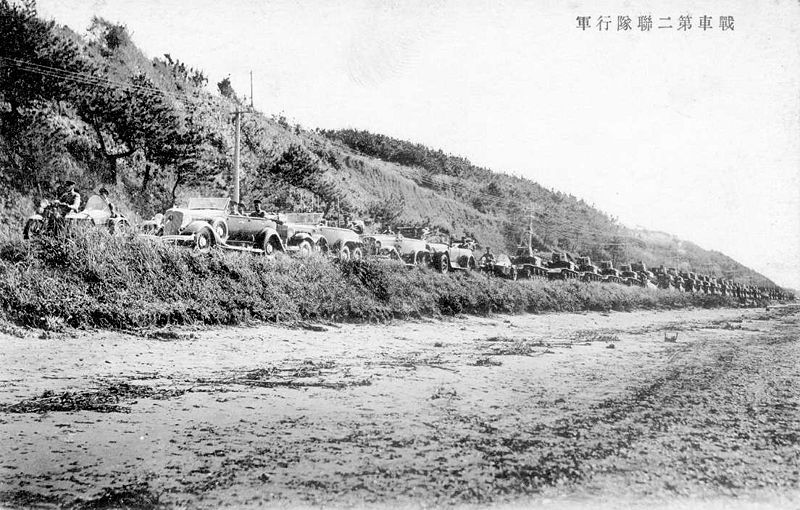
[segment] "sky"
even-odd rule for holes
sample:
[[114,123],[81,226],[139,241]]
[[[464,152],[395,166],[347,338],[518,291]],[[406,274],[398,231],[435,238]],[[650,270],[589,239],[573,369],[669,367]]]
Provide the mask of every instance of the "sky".
[[[126,25],[137,45],[153,58],[167,53],[207,73],[212,85],[229,74],[236,91],[249,96],[249,73],[253,71],[255,108],[269,114],[280,113],[307,128],[358,128],[426,144],[495,170],[519,175],[586,200],[631,226],[663,231],[725,253],[783,285],[800,288],[800,2],[698,1],[671,2],[527,0],[421,0],[191,0],[38,0],[39,13],[84,34],[94,14]],[[654,27],[648,32],[638,29],[638,16],[651,15]],[[617,31],[618,15],[632,18],[632,31]],[[720,16],[733,16],[733,30],[721,30]],[[680,16],[690,16],[692,28],[678,31]],[[609,16],[609,31],[600,30],[599,16]],[[577,17],[590,16],[588,29],[580,30]],[[709,16],[710,28],[701,30],[701,16]]]

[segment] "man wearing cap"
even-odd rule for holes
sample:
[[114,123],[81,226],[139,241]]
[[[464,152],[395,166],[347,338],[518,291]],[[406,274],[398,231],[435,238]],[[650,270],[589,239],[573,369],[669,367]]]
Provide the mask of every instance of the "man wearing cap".
[[266,215],[266,211],[262,210],[261,207],[261,201],[257,199],[253,201],[253,205],[254,211],[249,215],[252,217],[259,217],[264,218]]
[[495,259],[490,247],[486,247],[485,253],[482,256],[480,261],[482,266],[490,266],[494,264],[495,260]]
[[110,213],[110,218],[115,218],[119,217],[119,216],[114,205],[110,200],[108,191],[106,188],[102,188],[98,191],[99,195],[106,203]]
[[64,189],[59,196],[58,200],[64,207],[68,208],[68,212],[78,212],[80,208],[81,198],[79,193],[75,189],[75,182],[69,180],[64,183]]

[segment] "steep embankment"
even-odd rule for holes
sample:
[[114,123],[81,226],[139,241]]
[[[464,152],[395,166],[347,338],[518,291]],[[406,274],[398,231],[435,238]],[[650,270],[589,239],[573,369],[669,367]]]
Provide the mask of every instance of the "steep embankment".
[[58,330],[64,325],[129,329],[170,324],[238,324],[250,321],[290,322],[306,320],[369,321],[444,315],[596,310],[600,311],[669,308],[736,306],[740,301],[730,297],[578,282],[536,280],[513,282],[475,272],[443,274],[425,268],[409,268],[400,262],[382,261],[333,262],[321,257],[279,257],[275,259],[219,250],[206,253],[146,241],[134,236],[111,235],[99,229],[75,230],[67,236],[44,237],[31,241],[0,241],[0,316],[20,324]]

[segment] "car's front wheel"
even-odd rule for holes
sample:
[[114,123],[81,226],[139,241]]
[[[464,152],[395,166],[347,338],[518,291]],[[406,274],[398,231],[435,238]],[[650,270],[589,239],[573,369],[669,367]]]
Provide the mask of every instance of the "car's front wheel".
[[207,251],[213,246],[214,242],[214,238],[212,233],[209,228],[204,228],[195,234],[195,247],[200,251]]
[[224,220],[220,219],[213,220],[212,227],[216,233],[218,238],[223,242],[228,239],[229,230],[227,224]]
[[321,240],[314,244],[314,252],[322,254],[327,254],[328,251],[328,247],[324,240]]
[[276,250],[273,241],[270,239],[265,237],[264,240],[262,248],[263,251],[265,256],[274,256]]
[[310,242],[306,240],[303,240],[298,246],[298,254],[302,256],[309,256],[313,252],[313,248]]
[[443,253],[438,257],[437,264],[437,268],[440,273],[447,273],[449,270],[449,258],[447,254]]
[[43,220],[36,218],[29,218],[26,222],[23,229],[23,239],[29,239],[35,237],[41,234],[43,227]]
[[338,255],[340,260],[345,261],[350,260],[351,256],[351,253],[349,247],[345,246],[343,246],[339,251]]
[[123,218],[119,218],[110,220],[108,224],[110,234],[120,234],[131,231],[131,227],[127,219]]

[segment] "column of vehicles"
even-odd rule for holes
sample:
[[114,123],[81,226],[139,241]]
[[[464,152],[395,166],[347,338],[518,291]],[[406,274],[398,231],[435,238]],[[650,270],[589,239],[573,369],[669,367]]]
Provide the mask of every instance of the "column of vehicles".
[[[322,213],[272,213],[261,210],[258,202],[252,211],[246,211],[226,198],[191,198],[185,207],[173,207],[141,225],[141,236],[148,239],[187,245],[203,251],[216,247],[271,256],[281,253],[301,255],[324,254],[343,260],[359,260],[365,257],[396,260],[411,266],[431,267],[442,273],[454,271],[479,271],[508,280],[529,279],[575,280],[732,296],[744,299],[784,299],[788,296],[782,289],[751,286],[729,280],[663,266],[651,270],[642,262],[621,265],[616,269],[611,261],[601,261],[598,266],[587,256],[577,256],[564,252],[553,252],[549,258],[532,250],[530,235],[513,256],[493,254],[488,247],[481,255],[473,240],[465,236],[458,240],[447,234],[420,227],[398,227],[378,233],[365,234],[363,223],[352,223],[346,228],[328,225]],[[107,197],[95,195],[89,198],[83,211],[61,211],[60,218],[52,204],[43,203],[39,211],[27,220],[24,230],[25,239],[46,232],[53,222],[86,224],[105,226],[113,231],[121,231],[130,226],[126,218],[109,210]]]

